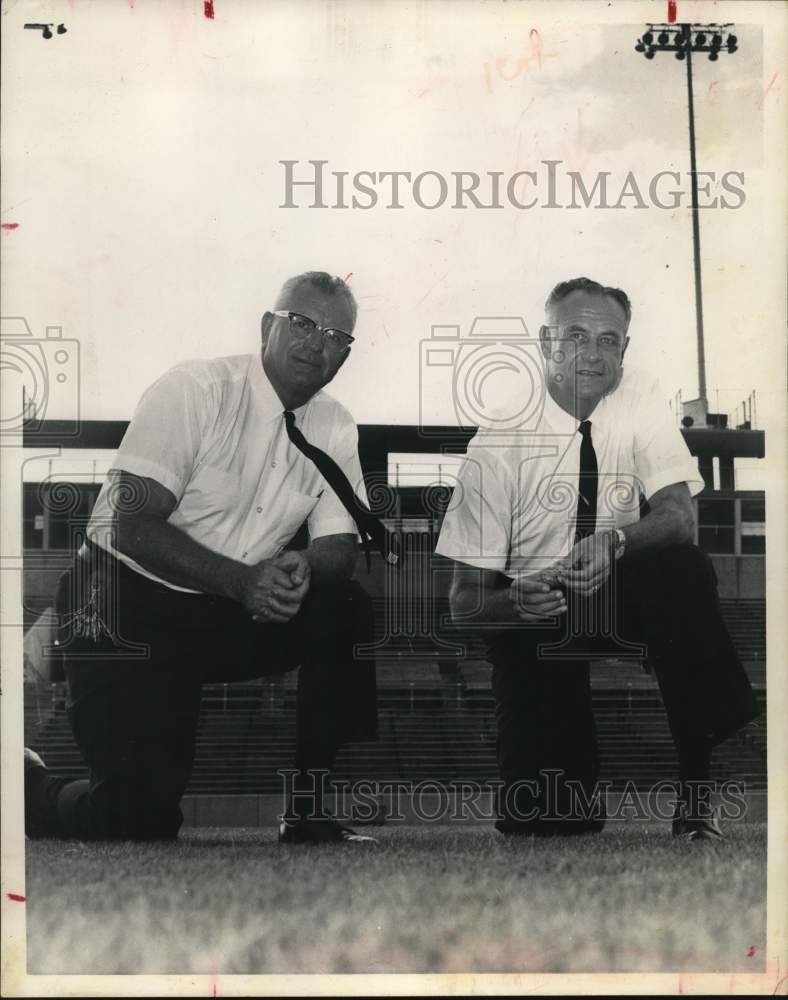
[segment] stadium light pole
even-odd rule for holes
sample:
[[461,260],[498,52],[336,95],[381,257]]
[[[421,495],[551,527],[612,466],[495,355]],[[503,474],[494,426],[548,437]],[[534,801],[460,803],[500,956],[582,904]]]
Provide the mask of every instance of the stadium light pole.
[[692,65],[693,54],[707,53],[709,60],[716,61],[723,48],[729,55],[737,51],[737,39],[732,24],[718,24],[699,25],[688,23],[648,24],[647,29],[637,41],[635,50],[644,54],[647,59],[652,60],[657,52],[674,52],[676,59],[686,63],[689,127],[691,189],[691,207],[693,242],[699,397],[705,417],[708,413],[703,318],[697,174]]

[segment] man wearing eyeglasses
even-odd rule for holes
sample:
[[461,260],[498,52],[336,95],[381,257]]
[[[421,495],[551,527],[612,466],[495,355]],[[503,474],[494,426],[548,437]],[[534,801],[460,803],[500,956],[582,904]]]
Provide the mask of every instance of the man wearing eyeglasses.
[[[90,771],[90,780],[69,783],[52,777],[36,755],[26,754],[26,821],[28,835],[63,835],[84,839],[173,839],[183,822],[179,804],[193,767],[202,682],[244,680],[300,667],[297,699],[296,750],[279,838],[284,843],[371,842],[326,815],[322,787],[338,747],[347,741],[376,739],[374,664],[353,661],[354,643],[371,641],[371,602],[352,578],[359,549],[354,519],[296,440],[329,454],[363,502],[364,495],[355,424],[346,409],[323,391],[349,357],[356,318],[356,300],[345,282],[321,272],[309,272],[286,281],[272,310],[262,316],[260,353],[185,362],[165,373],[142,397],[93,511],[86,546],[58,587],[59,637],[69,689],[68,712],[74,735]],[[292,541],[306,523],[309,543],[295,548]]]

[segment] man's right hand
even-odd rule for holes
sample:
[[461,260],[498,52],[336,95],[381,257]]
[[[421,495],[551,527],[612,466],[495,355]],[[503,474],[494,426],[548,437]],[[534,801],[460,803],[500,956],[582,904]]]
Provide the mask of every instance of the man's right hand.
[[240,603],[251,613],[253,620],[263,623],[284,623],[291,620],[298,612],[310,585],[310,567],[303,553],[288,550],[273,559],[265,560],[247,568],[242,576],[239,597]]
[[509,598],[519,619],[530,622],[537,622],[566,611],[566,602],[564,594],[539,577],[515,577],[508,591]]

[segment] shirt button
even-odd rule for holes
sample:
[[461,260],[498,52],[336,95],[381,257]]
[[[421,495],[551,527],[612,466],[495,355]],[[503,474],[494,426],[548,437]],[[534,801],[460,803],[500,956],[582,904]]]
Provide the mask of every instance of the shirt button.
[[271,464],[272,468],[276,468],[277,464],[277,463],[274,459]]
[[258,513],[262,513],[263,509],[260,505],[256,509]]

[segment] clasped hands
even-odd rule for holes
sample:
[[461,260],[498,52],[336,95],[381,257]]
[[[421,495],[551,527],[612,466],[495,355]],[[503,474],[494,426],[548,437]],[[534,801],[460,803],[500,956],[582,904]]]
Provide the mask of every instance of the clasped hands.
[[567,609],[565,592],[560,587],[573,591],[582,596],[589,596],[597,591],[607,579],[610,573],[613,560],[614,533],[604,531],[586,537],[577,542],[568,555],[551,566],[537,574],[519,576],[514,579],[509,590],[509,597],[518,617],[524,621],[540,621],[547,617],[564,613]]
[[246,569],[241,585],[240,601],[256,622],[281,624],[291,620],[298,612],[310,586],[311,572],[310,564],[303,552],[288,550],[271,559],[264,560]]

